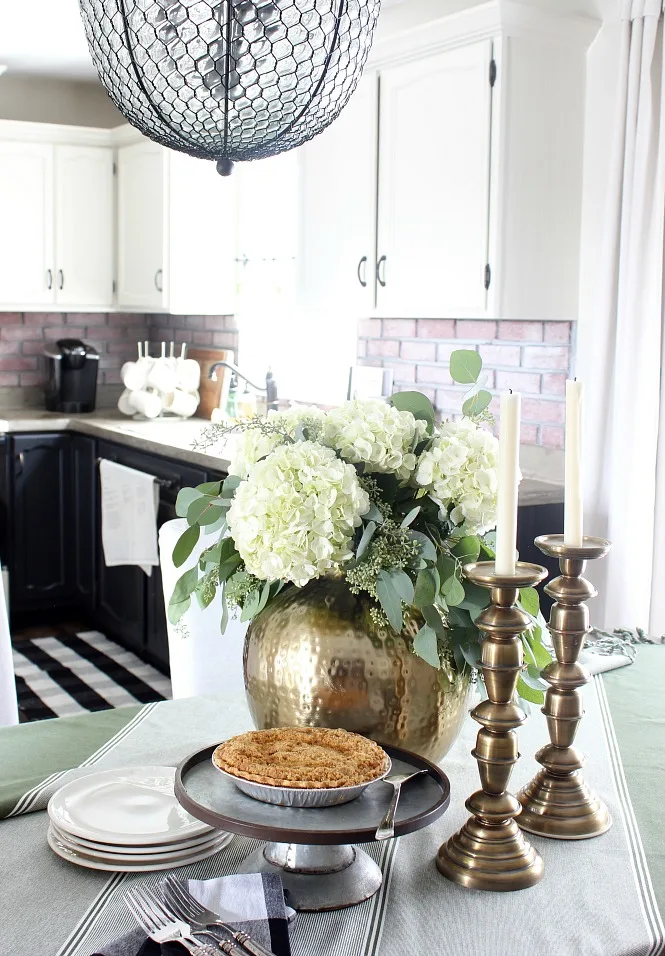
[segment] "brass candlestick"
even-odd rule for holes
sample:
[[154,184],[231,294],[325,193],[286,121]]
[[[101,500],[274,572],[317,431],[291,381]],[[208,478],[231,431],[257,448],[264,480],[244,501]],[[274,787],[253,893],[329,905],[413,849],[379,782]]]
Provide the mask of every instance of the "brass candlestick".
[[585,537],[580,547],[565,546],[562,535],[547,535],[536,538],[535,545],[546,554],[558,557],[562,574],[551,582],[544,590],[557,601],[552,608],[548,627],[552,636],[556,658],[542,673],[549,685],[542,711],[546,715],[551,742],[538,751],[536,758],[543,768],[518,795],[523,808],[519,821],[522,829],[541,836],[563,839],[584,839],[600,835],[609,829],[612,822],[607,807],[588,789],[581,772],[585,756],[573,746],[577,729],[584,712],[580,688],[590,680],[590,673],[577,661],[589,629],[589,614],[585,601],[598,594],[593,585],[582,576],[587,560],[603,557],[611,548],[611,543],[601,538]]
[[517,681],[523,666],[523,651],[520,635],[530,622],[528,616],[516,606],[520,588],[536,586],[547,576],[546,568],[519,561],[513,575],[497,575],[494,562],[482,562],[464,567],[464,574],[471,582],[491,590],[491,605],[480,614],[475,623],[485,635],[482,647],[481,668],[488,696],[472,712],[473,717],[481,726],[473,755],[478,763],[482,788],[467,799],[466,806],[472,815],[459,832],[440,847],[436,861],[439,871],[450,880],[474,889],[505,891],[527,888],[538,882],[544,873],[542,859],[521,832],[514,819],[521,811],[520,802],[506,790],[512,769],[519,756],[516,729],[526,720],[526,715],[514,700]]

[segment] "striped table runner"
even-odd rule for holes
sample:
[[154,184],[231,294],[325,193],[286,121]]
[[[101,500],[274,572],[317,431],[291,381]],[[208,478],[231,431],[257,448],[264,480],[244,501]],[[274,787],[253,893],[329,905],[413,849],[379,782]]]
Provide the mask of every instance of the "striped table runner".
[[[615,826],[600,839],[570,843],[534,839],[546,862],[546,878],[533,889],[513,894],[491,894],[465,890],[440,878],[433,861],[437,848],[467,817],[462,802],[477,785],[477,769],[469,754],[477,728],[471,720],[443,765],[454,787],[450,810],[431,827],[395,841],[366,847],[385,873],[382,889],[373,899],[351,909],[322,914],[300,914],[292,931],[293,956],[405,956],[435,953],[439,956],[607,956],[655,956],[664,952],[665,861],[659,812],[665,776],[663,749],[665,653],[661,647],[640,647],[635,665],[595,679],[587,690],[586,716],[580,728],[579,743],[589,756],[588,780],[609,804]],[[161,874],[106,874],[80,869],[56,858],[45,844],[47,820],[42,810],[51,792],[72,776],[115,766],[177,762],[185,754],[248,728],[250,722],[243,699],[195,698],[23,726],[0,732],[4,771],[1,791],[0,856],[3,952],[24,956],[40,953],[84,956],[132,926],[121,895],[133,882],[155,883]],[[185,878],[204,878],[234,872],[242,859],[257,846],[255,841],[237,837],[230,847],[208,860],[177,871]],[[536,769],[531,755],[546,739],[545,721],[535,712],[520,735],[522,756],[513,778],[516,788]],[[49,736],[46,742],[35,731],[40,727]]]

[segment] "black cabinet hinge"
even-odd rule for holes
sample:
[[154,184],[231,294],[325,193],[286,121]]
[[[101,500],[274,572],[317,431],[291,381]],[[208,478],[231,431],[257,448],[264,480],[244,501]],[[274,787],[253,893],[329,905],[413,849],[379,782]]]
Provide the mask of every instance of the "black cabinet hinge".
[[484,271],[484,284],[485,290],[489,289],[491,281],[491,269],[489,264],[486,264]]
[[492,59],[489,66],[489,79],[490,85],[492,88],[495,84],[497,76],[497,67],[496,60]]

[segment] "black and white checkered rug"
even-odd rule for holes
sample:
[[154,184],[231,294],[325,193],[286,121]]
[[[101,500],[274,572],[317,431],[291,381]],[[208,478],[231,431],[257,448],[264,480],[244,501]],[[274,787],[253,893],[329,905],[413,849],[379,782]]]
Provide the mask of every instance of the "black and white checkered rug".
[[60,634],[56,637],[43,637],[20,641],[13,647],[13,655],[19,710],[22,721],[29,721],[103,710],[128,704],[153,702],[171,697],[171,682],[156,669],[95,630],[73,634]]

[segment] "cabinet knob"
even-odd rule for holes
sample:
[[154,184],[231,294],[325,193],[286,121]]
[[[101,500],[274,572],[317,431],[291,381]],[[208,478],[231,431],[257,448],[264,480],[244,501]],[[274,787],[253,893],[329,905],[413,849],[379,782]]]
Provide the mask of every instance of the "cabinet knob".
[[47,284],[47,289],[50,290],[52,289],[53,281],[53,277],[51,268],[46,270]]
[[163,271],[161,268],[156,271],[154,279],[155,287],[160,294],[163,290]]
[[16,459],[18,463],[18,467],[17,474],[21,474],[24,469],[24,454],[25,453],[21,452],[16,455]]
[[362,256],[358,263],[357,270],[357,277],[360,284],[363,288],[367,288],[367,263],[368,259],[367,256]]
[[61,291],[64,287],[64,273],[62,269],[58,269],[58,287]]
[[380,286],[385,287],[386,285],[386,274],[385,276],[386,264],[387,259],[386,255],[382,255],[377,263],[376,270],[376,277],[378,282]]

